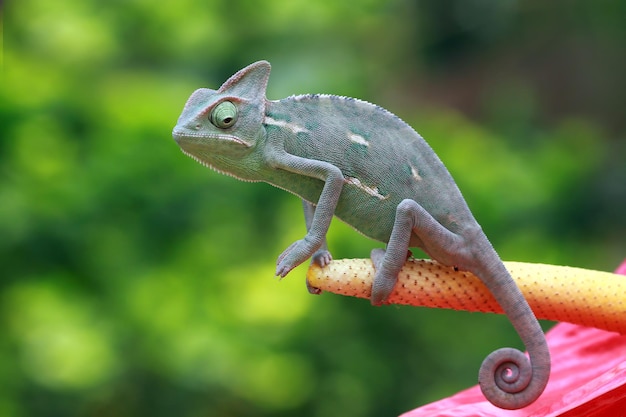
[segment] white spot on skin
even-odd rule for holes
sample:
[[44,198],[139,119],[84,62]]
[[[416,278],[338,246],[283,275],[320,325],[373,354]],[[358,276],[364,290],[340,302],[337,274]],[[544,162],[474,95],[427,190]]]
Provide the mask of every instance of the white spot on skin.
[[353,142],[360,145],[367,146],[365,147],[369,146],[369,142],[363,137],[357,134],[350,132],[348,134],[349,139]]
[[422,179],[422,178],[419,174],[418,170],[415,167],[411,166],[410,166],[412,177],[417,181],[421,181]]
[[264,124],[276,126],[290,130],[295,134],[302,133],[309,133],[309,131],[302,127],[284,120],[275,120],[268,116],[266,116],[264,120]]
[[367,193],[367,194],[382,200],[386,199],[387,197],[379,193],[378,187],[369,187],[361,183],[361,182],[358,178],[350,177],[345,178],[346,183],[353,185],[357,187]]

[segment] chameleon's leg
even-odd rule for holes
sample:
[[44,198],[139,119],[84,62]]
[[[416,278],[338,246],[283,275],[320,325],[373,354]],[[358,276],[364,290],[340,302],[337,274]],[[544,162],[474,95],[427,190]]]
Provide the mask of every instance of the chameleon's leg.
[[[324,238],[322,245],[313,255],[311,259],[311,263],[314,263],[322,267],[324,267],[328,265],[333,258],[328,250],[326,238]],[[302,200],[307,232],[310,230],[312,221],[315,213],[315,206],[306,200]],[[321,290],[310,285],[307,279],[305,283],[310,294],[320,294]]]
[[304,238],[293,243],[277,258],[276,276],[285,277],[292,269],[314,255],[325,243],[325,238],[343,187],[344,178],[339,168],[327,162],[308,159],[289,154],[274,147],[273,152],[267,155],[272,167],[319,179],[325,182],[319,198],[308,225],[308,231]]
[[[332,259],[332,257],[328,249],[326,238],[325,235],[322,244],[318,250],[314,254],[311,259],[311,262],[323,267],[329,264]],[[305,218],[307,232],[310,230],[313,219],[315,212],[315,205],[312,204],[305,200],[302,199]]]
[[[376,273],[372,288],[371,302],[375,305],[380,305],[387,299],[397,281],[398,274],[406,261],[411,236],[414,232],[423,243],[422,248],[433,258],[447,265],[457,265],[453,262],[454,255],[464,250],[461,238],[447,229],[438,222],[421,206],[413,200],[405,199],[398,205],[392,233],[385,252],[378,250],[372,251],[372,260],[376,269]],[[440,252],[439,247],[446,248],[447,256]],[[441,258],[449,258],[445,260]]]
[[479,384],[486,398],[496,406],[507,409],[516,409],[524,407],[536,400],[543,391],[548,381],[550,370],[550,356],[544,334],[531,309],[490,243],[478,225],[464,230],[464,236],[453,233],[440,224],[422,207],[415,201],[406,199],[398,205],[395,222],[387,249],[381,260],[381,251],[376,251],[373,255],[374,264],[377,269],[372,290],[372,304],[381,304],[394,286],[403,263],[412,233],[418,237],[422,248],[434,259],[445,265],[458,267],[473,273],[485,283],[503,309],[522,340],[530,356],[530,361],[519,350],[508,348],[500,349],[492,353],[484,360],[479,373]]

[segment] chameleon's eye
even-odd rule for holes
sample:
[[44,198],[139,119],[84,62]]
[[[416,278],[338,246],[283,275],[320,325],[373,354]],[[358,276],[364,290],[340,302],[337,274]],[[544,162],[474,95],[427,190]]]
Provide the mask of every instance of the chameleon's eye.
[[224,101],[216,106],[212,111],[210,115],[210,119],[211,123],[217,127],[222,129],[226,129],[232,127],[237,120],[238,114],[237,108],[232,102],[228,101]]

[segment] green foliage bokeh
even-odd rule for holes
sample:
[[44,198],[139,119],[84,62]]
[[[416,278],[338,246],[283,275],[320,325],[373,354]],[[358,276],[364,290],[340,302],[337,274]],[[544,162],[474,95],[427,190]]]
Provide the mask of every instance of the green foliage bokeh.
[[[167,1],[23,0],[2,6],[2,84],[0,96],[0,416],[370,416],[395,415],[474,384],[481,359],[496,347],[521,344],[503,316],[393,307],[373,308],[365,301],[324,294],[316,298],[305,292],[303,265],[281,281],[273,278],[275,256],[305,232],[297,198],[264,184],[242,183],[206,169],[182,155],[169,135],[188,95],[198,87],[217,88],[232,73],[257,59],[267,59],[274,65],[267,98],[274,99],[297,93],[322,92],[358,97],[382,105],[405,119],[425,137],[449,167],[482,225],[504,259],[561,264],[610,270],[625,257],[626,170],[623,113],[624,6],[621,2],[542,2],[460,0],[258,1],[191,0]],[[338,221],[333,223],[328,242],[335,257],[366,257],[375,245]]]

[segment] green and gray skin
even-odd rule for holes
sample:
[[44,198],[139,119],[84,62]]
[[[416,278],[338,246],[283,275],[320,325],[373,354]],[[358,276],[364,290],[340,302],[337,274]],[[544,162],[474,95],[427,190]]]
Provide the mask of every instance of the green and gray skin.
[[496,406],[507,409],[522,408],[535,401],[544,390],[550,374],[550,355],[543,332],[531,309],[472,214],[453,179],[438,157],[422,137],[398,117],[380,107],[357,99],[328,95],[300,95],[274,101],[265,98],[271,64],[262,60],[252,64],[236,73],[217,90],[199,89],[189,97],[172,135],[183,152],[204,165],[244,181],[263,181],[295,194],[303,200],[307,231],[304,238],[293,243],[278,257],[276,274],[282,277],[309,258],[323,267],[332,260],[326,244],[326,236],[333,214],[371,239],[387,243],[386,251],[377,248],[371,252],[376,271],[371,299],[374,306],[384,303],[395,285],[399,271],[406,261],[409,247],[418,247],[440,263],[474,273],[483,281],[503,308],[528,350],[530,360],[520,351],[510,348],[497,349],[484,360],[479,373],[479,383],[486,398]]

